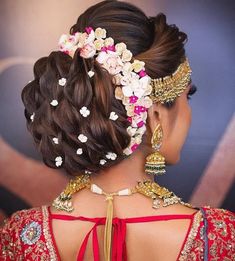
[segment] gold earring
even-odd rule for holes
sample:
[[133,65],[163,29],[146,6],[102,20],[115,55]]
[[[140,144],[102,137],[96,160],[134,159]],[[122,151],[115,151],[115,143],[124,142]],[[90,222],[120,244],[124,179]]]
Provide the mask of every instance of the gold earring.
[[165,159],[159,152],[159,150],[162,144],[163,131],[160,124],[158,124],[153,133],[151,140],[152,148],[156,150],[155,152],[147,156],[145,166],[145,172],[150,175],[151,174],[157,175],[162,175],[166,172],[165,169]]

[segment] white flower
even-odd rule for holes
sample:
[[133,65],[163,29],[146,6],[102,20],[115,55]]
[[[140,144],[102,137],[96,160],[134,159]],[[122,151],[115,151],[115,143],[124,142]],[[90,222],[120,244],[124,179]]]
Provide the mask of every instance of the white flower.
[[129,85],[125,86],[122,88],[122,89],[124,96],[125,96],[129,97],[133,95],[133,90],[131,86]]
[[30,83],[33,81],[31,80],[29,81],[27,82]]
[[153,103],[151,98],[148,96],[144,96],[146,97],[143,97],[139,100],[138,105],[143,106],[147,108],[150,108],[151,107]]
[[137,128],[132,128],[134,127],[130,126],[127,128],[127,131],[130,136],[134,136],[137,130]]
[[118,114],[117,116],[116,112],[112,111],[110,114],[109,119],[113,120],[114,121],[118,119]]
[[58,144],[59,142],[57,137],[55,137],[52,139],[55,144]]
[[59,156],[55,158],[55,165],[58,167],[62,165],[63,161],[61,156]]
[[99,27],[97,29],[96,27],[95,33],[95,37],[98,39],[107,37],[106,36],[106,30]]
[[132,154],[132,150],[128,147],[124,149],[123,152],[125,155],[131,155]]
[[124,66],[123,67],[123,74],[126,75],[130,74],[133,68],[132,69],[132,64],[129,62],[125,62]]
[[100,161],[100,165],[104,165],[107,161],[105,159],[101,159]]
[[107,160],[108,159],[115,160],[117,156],[117,154],[112,152],[108,152],[106,155]]
[[88,75],[90,78],[94,76],[94,71],[90,70],[88,73]]
[[96,52],[96,48],[94,44],[93,43],[89,43],[85,45],[84,45],[80,51],[80,56],[84,58],[90,58],[94,56]]
[[122,61],[126,62],[131,60],[132,56],[132,53],[128,50],[124,50],[122,54]]
[[104,45],[104,40],[102,39],[98,39],[94,41],[94,43],[96,50],[99,50],[97,51],[101,50],[101,49]]
[[85,42],[86,44],[93,43],[95,39],[95,33],[92,29],[88,35],[88,37],[87,37]]
[[80,112],[83,117],[88,117],[86,116],[90,115],[90,110],[86,108],[88,107],[84,106],[80,109]]
[[133,84],[134,80],[136,83],[137,84],[138,84],[139,78],[139,77],[136,73],[132,72],[128,73],[127,71],[123,71],[124,77],[123,75],[120,81],[122,86],[123,85],[128,85]]
[[145,63],[143,61],[135,60],[134,61],[132,64],[132,67],[135,72],[139,72],[144,69]]
[[139,98],[143,97],[147,90],[148,92],[150,91],[149,86],[150,77],[149,76],[145,76],[139,79],[138,80],[133,74],[132,72],[131,75],[124,76],[121,81],[122,83],[123,81],[128,84],[126,85],[122,88],[122,89],[124,96],[130,97],[130,96],[134,95],[138,97]]
[[82,134],[81,133],[78,137],[79,140],[83,143],[87,142],[88,139],[86,135]]
[[74,53],[75,52],[77,48],[76,45],[78,41],[79,33],[74,34],[76,35],[62,34],[59,40],[59,45],[60,51],[67,53],[72,57],[73,57]]
[[76,48],[83,48],[84,46],[87,42],[88,34],[86,32],[82,33],[79,32],[77,35],[78,42],[76,46]]
[[106,52],[100,52],[96,58],[96,59],[102,66],[103,67],[112,75],[114,75],[118,73],[122,70],[123,64],[123,63],[121,59],[117,53],[112,51],[108,51]]
[[82,148],[78,148],[76,152],[76,154],[81,155],[83,152]]
[[135,139],[135,143],[140,144],[142,141],[142,136],[144,131],[142,131],[140,135],[138,135],[133,139]]
[[34,111],[33,113],[30,117],[31,121],[33,122],[34,121],[35,113]]
[[66,82],[66,78],[61,78],[61,80],[60,78],[58,82],[60,86],[65,86]]
[[52,100],[50,104],[53,106],[57,106],[58,105],[58,101],[54,99],[55,100]]
[[122,54],[123,51],[127,49],[127,47],[125,43],[121,42],[122,43],[118,43],[115,45],[115,49],[118,54]]
[[152,91],[152,87],[151,84],[148,84],[145,89],[145,96],[146,96],[150,95]]
[[109,37],[104,40],[104,45],[107,46],[114,45],[114,42],[113,38]]

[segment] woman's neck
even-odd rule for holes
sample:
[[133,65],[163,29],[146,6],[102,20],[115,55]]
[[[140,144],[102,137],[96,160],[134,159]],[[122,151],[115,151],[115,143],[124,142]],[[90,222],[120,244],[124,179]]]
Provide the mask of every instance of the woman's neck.
[[145,160],[146,157],[142,151],[137,150],[128,158],[122,161],[118,164],[114,166],[95,174],[92,174],[90,178],[91,182],[96,184],[102,188],[106,193],[117,191],[121,189],[134,187],[137,183],[137,181],[143,181],[143,179],[148,179],[154,181],[154,176],[146,174],[144,170]]

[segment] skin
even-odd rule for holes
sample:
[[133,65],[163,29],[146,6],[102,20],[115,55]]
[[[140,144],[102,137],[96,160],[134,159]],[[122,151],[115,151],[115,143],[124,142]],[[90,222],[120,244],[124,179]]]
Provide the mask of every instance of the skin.
[[[148,116],[147,135],[145,144],[139,149],[134,152],[129,158],[110,168],[97,174],[91,175],[91,182],[96,184],[102,188],[105,192],[112,192],[126,188],[135,187],[137,180],[149,179],[153,181],[153,176],[147,175],[144,171],[145,157],[150,154],[152,150],[150,145],[151,135],[159,122],[163,130],[163,140],[160,152],[165,158],[167,164],[176,164],[180,159],[180,154],[188,132],[191,122],[191,109],[188,103],[187,96],[190,86],[176,99],[175,106],[169,109],[160,104],[154,104],[148,111]],[[190,222],[189,218],[181,220],[170,220],[166,222],[160,222],[134,223],[128,226],[128,235],[126,240],[128,252],[128,260],[142,261],[143,260],[161,260],[168,261],[175,260],[179,252],[187,232]],[[157,210],[152,208],[152,200],[138,193],[128,196],[118,196],[114,197],[114,216],[121,218],[170,214],[192,214],[197,210],[179,204],[175,204],[167,207],[163,207]],[[58,249],[62,260],[75,260],[81,241],[93,225],[88,222],[80,221],[66,222],[58,220],[53,220],[52,227]],[[104,196],[91,193],[88,189],[84,189],[73,195],[73,202],[74,210],[71,215],[76,216],[99,217],[106,216],[107,205]],[[103,252],[103,231],[100,227],[98,231],[100,250],[100,258],[104,261]],[[86,253],[86,260],[93,260],[92,253],[92,245],[89,244]],[[60,214],[64,213],[52,208],[52,212]]]

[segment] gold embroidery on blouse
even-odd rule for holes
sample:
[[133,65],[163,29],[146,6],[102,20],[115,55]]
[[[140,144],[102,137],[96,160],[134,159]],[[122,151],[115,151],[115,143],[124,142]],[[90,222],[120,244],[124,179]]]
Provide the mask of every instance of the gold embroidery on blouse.
[[51,236],[49,226],[49,215],[48,211],[47,206],[42,206],[43,222],[43,231],[46,242],[47,247],[49,252],[50,260],[51,261],[58,261],[58,260]]
[[201,220],[202,220],[202,214],[200,210],[195,214],[195,215],[193,219],[193,223],[187,238],[185,243],[183,249],[180,254],[179,261],[183,261],[187,260],[187,257],[190,252],[190,250],[195,239],[197,235]]

